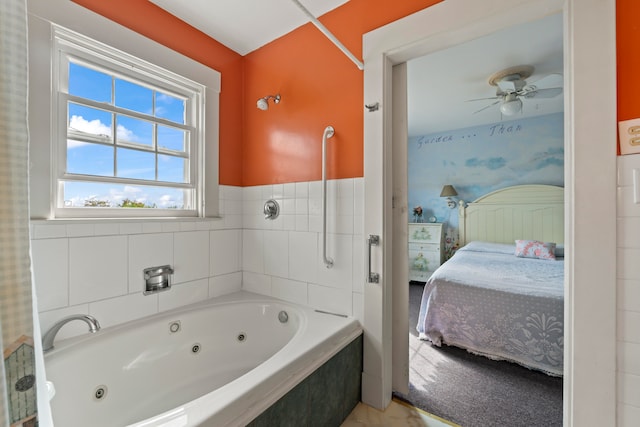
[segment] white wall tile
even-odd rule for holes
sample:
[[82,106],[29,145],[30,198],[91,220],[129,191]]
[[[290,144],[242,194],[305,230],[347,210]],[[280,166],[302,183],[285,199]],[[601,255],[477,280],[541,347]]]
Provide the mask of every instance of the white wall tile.
[[222,275],[240,271],[242,253],[241,238],[242,234],[240,230],[218,230],[210,232],[210,276]]
[[143,277],[143,270],[146,268],[168,265],[173,266],[173,233],[156,233],[154,234],[141,234],[129,236],[128,243],[129,251],[128,284],[128,292],[133,293],[142,292],[145,285],[145,281]]
[[352,304],[353,310],[352,315],[362,324],[364,324],[364,293],[354,292],[352,294],[353,299]]
[[[327,269],[323,264],[318,267],[318,276],[317,283],[327,286],[352,291],[353,269],[353,239],[351,235],[331,234],[327,236],[327,256],[334,260],[333,267]],[[318,253],[322,254],[322,236],[318,240]]]
[[338,314],[352,315],[352,294],[351,290],[347,290],[328,287],[309,283],[308,288],[308,297],[309,305],[315,308]]
[[225,208],[224,212],[225,216],[228,215],[241,215],[243,212],[243,204],[242,200],[229,200],[225,201]]
[[186,282],[209,277],[209,262],[210,258],[209,251],[209,231],[194,231],[192,232],[183,232],[174,234],[174,271],[173,283],[179,283]]
[[617,248],[640,248],[640,240],[636,240],[637,236],[640,236],[640,217],[626,217],[617,219]]
[[181,222],[179,223],[179,227],[180,231],[195,231],[197,230],[196,223],[195,221],[184,221],[186,222]]
[[207,279],[201,279],[196,281],[181,283],[176,285],[172,285],[169,290],[158,293],[159,303],[159,311],[161,312],[202,301],[207,299],[209,294],[208,290],[209,280]]
[[617,377],[617,392],[618,390],[617,398],[618,402],[635,406],[640,408],[640,375],[636,375],[623,373],[619,373]]
[[66,225],[56,224],[35,224],[33,227],[33,239],[59,238],[67,237],[66,230]]
[[306,198],[296,198],[295,201],[295,214],[300,215],[307,215],[309,211],[309,202],[308,198],[304,197]]
[[142,229],[143,233],[158,233],[162,232],[162,224],[159,222],[146,222],[142,224]]
[[640,280],[636,279],[634,280],[618,279],[617,294],[616,292],[617,302],[617,306],[619,310],[627,310],[640,312]]
[[271,276],[244,271],[243,273],[242,284],[242,289],[247,291],[265,295],[271,295]]
[[303,198],[307,199],[309,196],[309,186],[308,182],[298,182],[296,183],[295,184],[295,197],[298,198]]
[[67,224],[67,237],[82,237],[93,236],[95,233],[95,225],[92,223],[80,223],[76,224]]
[[308,298],[307,283],[285,279],[277,277],[272,277],[272,296],[290,302],[303,305],[307,305]]
[[128,264],[127,255],[127,236],[106,236],[104,237],[97,237],[75,238],[69,239],[69,304],[74,305],[126,294],[128,289],[127,282],[127,268]]
[[308,220],[309,218],[309,231],[312,232],[316,233],[320,233],[322,230],[323,219],[321,215],[309,215]]
[[304,214],[306,215],[295,215],[295,231],[309,231],[309,219],[308,215]]
[[243,235],[242,246],[242,270],[256,273],[264,273],[264,258],[263,254],[264,240],[264,230],[243,230],[242,237]]
[[223,219],[223,228],[230,229],[241,229],[243,225],[243,219],[242,215],[226,215]]
[[338,192],[337,192],[339,199],[347,199],[352,201],[354,197],[354,179],[343,179],[339,180],[336,180],[337,188]]
[[94,232],[96,236],[105,235],[114,235],[119,234],[120,227],[118,223],[103,222],[94,224]]
[[617,355],[618,371],[636,375],[640,375],[640,343],[618,342],[617,347]]
[[633,186],[633,168],[640,168],[640,155],[627,155],[625,156],[620,156],[617,158],[618,166],[618,186]]
[[172,221],[170,222],[165,222],[161,223],[162,231],[162,232],[169,233],[179,232],[180,230],[180,226],[178,222]]
[[363,215],[364,211],[364,178],[355,178],[354,181],[354,215]]
[[263,248],[264,256],[264,272],[269,275],[287,278],[289,273],[289,233],[286,231],[264,231],[264,244]]
[[640,216],[640,204],[634,203],[633,187],[618,187],[617,192],[617,217],[627,217]]
[[142,223],[137,222],[133,222],[131,223],[121,223],[120,226],[120,234],[138,234],[143,232],[142,225]]
[[617,265],[617,276],[621,279],[631,279],[640,280],[640,264],[637,259],[640,259],[640,249],[623,248],[618,248],[616,257]]
[[317,282],[317,267],[318,261],[317,243],[318,239],[316,233],[306,232],[289,232],[289,279],[305,282]]
[[262,187],[260,186],[252,186],[250,187],[244,187],[242,192],[243,194],[243,201],[254,201],[263,199],[262,194]]
[[283,197],[286,199],[292,199],[296,197],[296,183],[285,183],[283,186],[283,192],[284,190]]
[[242,272],[235,273],[219,276],[209,278],[209,297],[211,298],[239,291],[242,289]]
[[64,307],[68,305],[68,288],[69,276],[68,265],[69,261],[68,246],[68,239],[64,238],[62,239],[51,239],[33,240],[31,244],[33,263],[33,273],[37,296],[38,310],[43,311]]
[[640,344],[640,312],[626,311],[618,311],[617,328],[617,332],[618,340],[621,341],[630,342]]
[[640,417],[640,265],[637,261],[640,254],[640,242],[635,240],[640,232],[640,204],[634,202],[634,169],[640,169],[640,156],[636,155],[618,156],[617,223],[617,309],[617,389],[618,415],[617,426],[622,427],[636,426]]
[[352,286],[354,292],[364,293],[365,267],[365,238],[361,235],[352,235],[353,259],[352,263],[353,267]]
[[242,200],[242,195],[243,187],[236,186],[220,185],[219,188],[219,198],[225,200]]
[[322,182],[320,181],[312,181],[308,183],[308,195],[309,199],[320,199],[322,196]]
[[135,294],[131,294],[119,297],[89,303],[89,311],[100,323],[103,328],[152,315],[158,312],[158,294],[149,295],[145,296],[140,292]]
[[617,414],[616,427],[637,427],[638,423],[638,420],[640,420],[640,406],[635,406],[624,404],[619,404],[617,410]]
[[296,229],[296,215],[290,214],[292,215],[282,215],[283,230],[288,231],[295,231]]

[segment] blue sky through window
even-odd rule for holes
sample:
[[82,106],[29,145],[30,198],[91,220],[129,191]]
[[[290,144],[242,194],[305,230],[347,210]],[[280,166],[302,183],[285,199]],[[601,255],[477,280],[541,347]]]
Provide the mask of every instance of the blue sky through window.
[[[181,125],[185,124],[186,100],[144,85],[69,61],[69,94],[98,103],[89,105],[82,105],[82,101],[68,103],[67,173],[104,177],[151,181],[144,185],[82,181],[64,181],[64,194],[65,206],[119,206],[126,199],[157,208],[193,208],[184,205],[185,193],[183,189],[153,185],[153,181],[176,183],[189,183],[187,150],[188,132],[183,129],[153,122],[157,118]],[[121,109],[114,112],[114,107]]]

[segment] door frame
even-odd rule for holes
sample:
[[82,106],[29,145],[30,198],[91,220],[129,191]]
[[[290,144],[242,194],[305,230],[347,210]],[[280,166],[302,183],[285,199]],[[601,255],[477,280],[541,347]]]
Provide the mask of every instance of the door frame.
[[565,259],[565,316],[564,426],[589,426],[610,425],[616,414],[615,362],[616,276],[616,119],[615,3],[591,0],[446,0],[440,3],[366,34],[363,39],[364,74],[364,105],[378,105],[378,110],[365,108],[364,121],[365,235],[381,235],[380,246],[371,248],[370,267],[381,275],[379,283],[365,283],[363,320],[365,333],[364,347],[363,402],[381,409],[390,404],[393,370],[393,338],[392,327],[394,314],[393,271],[393,148],[392,67],[410,59],[452,46],[510,26],[532,21],[554,13],[563,13],[564,36],[565,152],[565,244],[568,255]]

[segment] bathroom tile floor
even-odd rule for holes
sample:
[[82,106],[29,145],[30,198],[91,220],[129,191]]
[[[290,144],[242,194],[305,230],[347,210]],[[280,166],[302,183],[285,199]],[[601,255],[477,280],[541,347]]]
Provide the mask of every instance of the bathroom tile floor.
[[453,427],[459,427],[458,425],[447,421],[404,403],[396,400],[392,400],[390,405],[383,411],[378,410],[360,402],[342,424],[341,427]]

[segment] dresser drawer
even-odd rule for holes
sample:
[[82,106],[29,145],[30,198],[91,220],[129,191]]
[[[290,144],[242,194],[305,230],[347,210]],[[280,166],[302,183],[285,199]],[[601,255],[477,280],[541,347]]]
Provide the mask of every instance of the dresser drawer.
[[439,247],[435,245],[410,244],[408,253],[409,257],[409,279],[417,281],[426,281],[431,275],[441,264]]
[[442,223],[432,224],[420,223],[418,224],[409,224],[408,233],[408,243],[428,243],[439,244],[442,240]]

